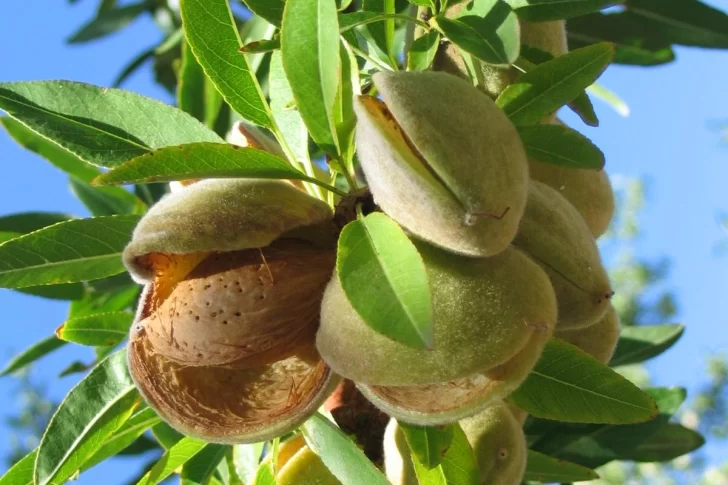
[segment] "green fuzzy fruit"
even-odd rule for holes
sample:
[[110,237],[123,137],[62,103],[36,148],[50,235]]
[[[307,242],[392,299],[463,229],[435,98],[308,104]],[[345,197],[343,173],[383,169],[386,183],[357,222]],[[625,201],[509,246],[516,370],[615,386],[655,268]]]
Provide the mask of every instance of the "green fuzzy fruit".
[[475,256],[492,256],[504,250],[513,240],[525,206],[528,181],[527,159],[520,137],[514,126],[503,112],[493,101],[466,82],[446,73],[428,72],[407,72],[389,73],[379,72],[372,77],[384,102],[369,96],[359,96],[355,105],[358,121],[356,134],[359,160],[375,202],[390,216],[418,238],[460,254]]
[[520,19],[521,37],[521,44],[530,47],[535,48],[548,53],[555,57],[567,53],[568,49],[565,24],[564,20],[540,22],[533,22]]
[[359,384],[359,388],[369,400],[387,414],[400,421],[423,426],[441,425],[457,421],[477,413],[506,397],[518,388],[528,375],[540,357],[544,345],[551,335],[551,328],[544,328],[534,333],[526,346],[506,363],[479,374],[438,384],[421,386],[379,386]]
[[613,292],[606,272],[602,264],[598,248],[586,223],[577,210],[557,190],[537,181],[532,181],[530,185],[528,205],[517,236],[513,244],[530,255],[548,274],[557,296],[559,315],[557,329],[573,329],[586,327],[594,323],[604,315]]
[[[560,192],[577,210],[581,214],[594,237],[599,237],[605,232],[613,216],[615,208],[614,193],[608,176],[604,170],[594,170],[564,167],[552,164],[529,160],[529,171],[532,179],[546,184]],[[554,123],[563,124],[557,118]]]
[[620,333],[620,324],[618,314],[610,304],[608,311],[599,321],[588,327],[576,330],[560,331],[556,333],[557,337],[578,347],[598,360],[603,363],[608,363],[611,359],[618,342]]
[[434,336],[434,345],[431,350],[415,349],[393,340],[371,329],[351,306],[336,277],[331,280],[324,294],[320,326],[317,336],[317,346],[322,356],[335,372],[360,384],[399,386],[437,384],[487,371],[507,362],[522,350],[536,333],[543,333],[554,327],[556,312],[554,294],[546,274],[529,258],[513,247],[492,258],[474,259],[455,255],[422,243],[416,243],[426,265],[432,296]]
[[472,447],[480,470],[480,485],[516,485],[521,483],[525,471],[527,454],[527,447],[525,437],[521,426],[505,403],[501,402],[489,407],[477,415],[461,421],[460,424]]

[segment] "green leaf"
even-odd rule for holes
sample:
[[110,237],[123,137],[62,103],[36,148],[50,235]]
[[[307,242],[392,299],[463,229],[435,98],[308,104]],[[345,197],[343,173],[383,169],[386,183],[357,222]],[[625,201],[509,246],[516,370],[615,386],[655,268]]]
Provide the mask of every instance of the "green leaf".
[[630,111],[629,106],[614,93],[598,83],[595,83],[587,88],[587,92],[593,96],[598,98],[605,102],[619,114],[625,117],[629,115]]
[[685,427],[677,423],[667,423],[648,439],[634,449],[624,453],[618,454],[620,459],[642,462],[666,462],[693,451],[699,448],[705,444],[705,439],[702,435],[695,431]]
[[17,288],[49,284],[67,283],[97,279],[126,271],[121,260],[121,252],[131,238],[131,234],[140,217],[126,215],[73,220],[59,223],[6,242],[0,245],[0,287]]
[[663,0],[629,0],[627,4],[628,11],[644,18],[647,22],[647,27],[653,31],[658,33],[666,40],[671,43],[708,48],[728,48],[728,15],[722,11],[696,0],[687,0],[667,2]]
[[496,102],[509,116],[516,125],[531,125],[540,123],[545,118],[565,104],[573,100],[595,81],[607,67],[613,56],[613,47],[605,42],[576,50],[539,65],[521,76],[515,83],[508,86],[498,98]]
[[0,485],[33,485],[33,475],[34,465],[37,454],[37,448],[29,453],[10,468],[0,479]]
[[164,449],[168,450],[181,441],[184,437],[184,435],[174,429],[165,422],[163,421],[152,427],[152,434]]
[[227,144],[207,143],[197,143],[161,149],[134,159],[98,177],[95,182],[99,184],[124,184],[146,182],[156,182],[200,178],[258,178],[316,180],[305,175],[277,156],[260,149]]
[[265,442],[250,444],[234,445],[233,450],[233,462],[238,476],[242,479],[243,483],[249,483],[254,479],[264,448]]
[[437,466],[441,463],[453,441],[454,425],[448,425],[437,427],[432,427],[416,426],[398,422],[398,425],[402,431],[409,447],[413,455],[422,466],[429,470]]
[[93,216],[107,216],[119,214],[140,214],[144,213],[146,209],[146,205],[135,195],[123,188],[119,187],[93,187],[87,183],[71,177],[69,181],[72,193],[80,200]]
[[520,49],[519,28],[517,17],[508,4],[501,0],[475,0],[472,7],[464,9],[456,18],[448,19],[443,12],[435,18],[436,25],[447,38],[460,48],[487,63],[500,66],[507,66],[514,62],[518,57]]
[[12,138],[24,148],[37,154],[61,170],[81,180],[88,182],[98,175],[101,172],[96,167],[82,160],[72,153],[31,130],[27,128],[19,122],[9,117],[0,117],[0,122]]
[[221,460],[225,457],[226,452],[230,449],[230,445],[210,444],[183,465],[181,475],[181,485],[207,485]]
[[280,49],[280,39],[278,38],[268,40],[268,39],[257,40],[252,42],[247,43],[241,47],[240,51],[249,54],[258,54],[272,52],[276,51]]
[[227,0],[183,0],[179,3],[186,38],[195,56],[207,75],[230,106],[247,120],[263,127],[272,128],[272,118],[264,97],[247,57],[238,51],[243,44],[239,35]]
[[300,429],[310,449],[320,457],[326,466],[343,485],[389,485],[388,481],[384,476],[349,437],[321,414],[316,413],[303,424]]
[[416,456],[411,456],[417,478],[420,485],[448,485],[452,484],[463,485],[477,485],[479,481],[479,471],[473,451],[463,431],[459,425],[453,427],[453,433],[452,442],[439,465],[431,469],[422,464]]
[[70,283],[64,284],[28,287],[15,290],[17,291],[28,294],[45,298],[59,300],[80,300],[85,295],[85,289],[83,284],[79,283]]
[[271,109],[283,138],[290,148],[297,161],[301,162],[309,160],[308,133],[300,113],[296,106],[292,90],[284,71],[280,51],[271,55],[269,73],[270,97]]
[[614,63],[647,66],[652,66],[671,62],[676,58],[669,41],[649,28],[643,18],[629,11],[610,14],[594,13],[569,20],[567,27],[569,47],[573,49],[604,41],[613,43],[615,47]]
[[150,2],[145,1],[137,3],[131,4],[116,8],[99,11],[98,16],[86,24],[68,38],[67,42],[71,44],[87,42],[98,39],[118,31],[122,29],[131,23],[138,17],[147,10],[151,8]]
[[188,42],[182,41],[182,48],[180,66],[178,74],[177,99],[177,106],[183,111],[189,114],[203,123],[206,119],[206,104],[205,102],[206,76],[201,66],[195,57]]
[[66,344],[67,343],[59,339],[55,335],[46,338],[36,343],[24,351],[16,355],[5,367],[0,373],[1,377],[21,370],[43,357],[47,355]]
[[433,30],[414,40],[408,52],[407,63],[407,71],[423,71],[428,70],[434,59],[440,42],[440,35],[437,31]]
[[152,99],[126,91],[98,87],[81,83],[65,81],[35,81],[31,82],[0,83],[0,108],[31,130],[68,150],[83,160],[94,165],[111,167],[156,148],[187,143],[204,141],[213,142],[222,140],[199,122],[182,111]]
[[254,477],[252,481],[251,485],[276,485],[276,481],[272,462],[265,461],[259,465],[257,469]]
[[605,159],[601,150],[582,134],[564,125],[545,125],[523,126],[517,127],[529,159],[570,168],[600,170],[604,167]]
[[[395,24],[393,18],[387,18],[382,22],[378,22],[367,25],[366,29],[376,45],[383,54],[388,57],[394,62],[394,46]],[[362,0],[362,12],[370,12],[383,15],[392,15],[396,13],[394,0]]]
[[82,466],[84,461],[93,455],[108,437],[128,419],[140,399],[128,371],[126,361],[126,353],[122,350],[108,357],[100,363],[68,393],[49,423],[39,445],[34,474],[36,485],[46,485],[55,480],[62,482],[68,479]]
[[243,1],[250,11],[266,20],[277,27],[280,27],[286,0],[243,0]]
[[116,312],[112,313],[104,313],[66,320],[56,331],[56,335],[63,340],[83,345],[100,346],[108,346],[115,345],[123,341],[127,336],[135,314],[129,312]]
[[115,431],[91,457],[84,462],[81,471],[87,470],[124,450],[138,439],[148,429],[161,421],[161,418],[150,408],[146,407],[138,410],[120,427]]
[[137,485],[155,485],[163,481],[173,473],[179,467],[190,461],[193,457],[202,452],[205,448],[219,446],[209,444],[204,441],[187,437],[184,438],[167,450],[150,471],[146,473],[142,479],[137,482]]
[[[581,118],[583,122],[589,126],[595,127],[599,126],[599,121],[591,101],[586,92],[582,92],[575,98],[566,105]],[[551,53],[529,46],[521,45],[521,64],[524,65],[527,63],[533,64],[528,68],[530,69],[537,65],[548,61],[555,58]]]
[[511,396],[515,404],[525,411],[537,417],[577,423],[592,423],[625,424],[643,422],[656,416],[658,411],[654,400],[622,376],[571,344],[553,338],[547,344],[540,359],[526,380]]
[[48,212],[21,212],[0,217],[0,233],[12,233],[14,238],[18,234],[25,234],[62,222],[69,220],[75,217],[64,213]]
[[685,390],[680,388],[649,388],[644,391],[655,400],[660,410],[656,418],[643,423],[628,425],[580,425],[543,420],[531,419],[527,432],[529,436],[540,427],[542,436],[531,445],[533,449],[557,458],[567,460],[591,468],[596,468],[618,458],[619,454],[632,450],[656,433],[673,415],[685,400],[686,394]]
[[339,237],[337,256],[337,275],[344,291],[351,304],[372,329],[394,340],[415,348],[431,348],[433,343],[432,308],[427,275],[424,263],[416,248],[401,228],[385,214],[376,212],[345,225]]
[[588,481],[599,478],[599,475],[592,469],[566,461],[552,457],[532,450],[528,450],[526,470],[524,476],[524,480],[546,483],[551,483],[555,482],[568,483],[580,481]]
[[624,0],[506,0],[517,13],[520,18],[532,21],[542,21],[566,19],[579,16],[598,11],[606,7],[619,4],[624,2]]
[[339,149],[334,122],[334,107],[339,79],[340,60],[339,55],[339,37],[336,5],[334,0],[287,0],[281,30],[281,49],[283,66],[291,87],[299,111],[314,141],[329,154],[337,155]]
[[678,324],[670,324],[666,325],[646,326],[629,326],[622,329],[617,347],[613,356],[609,363],[610,366],[628,365],[642,362],[658,355],[667,350],[679,340],[683,334],[685,327]]

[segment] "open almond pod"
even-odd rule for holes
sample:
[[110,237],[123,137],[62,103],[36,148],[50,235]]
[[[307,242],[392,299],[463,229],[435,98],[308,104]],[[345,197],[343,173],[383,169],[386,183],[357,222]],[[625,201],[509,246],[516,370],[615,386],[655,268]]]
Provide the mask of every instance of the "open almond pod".
[[409,423],[429,425],[455,421],[476,412],[494,399],[504,397],[519,385],[539,358],[543,346],[555,327],[557,315],[556,298],[546,273],[520,250],[512,247],[491,258],[475,259],[456,255],[423,243],[416,243],[426,267],[432,293],[434,340],[433,349],[415,349],[376,333],[362,319],[349,302],[336,276],[329,284],[324,295],[317,346],[322,356],[335,372],[356,382],[364,395],[387,414]]
[[329,207],[286,182],[266,180],[205,180],[163,199],[141,220],[123,257],[134,278],[146,285],[131,332],[128,353],[130,372],[142,396],[169,424],[184,433],[214,442],[244,443],[262,441],[292,430],[313,413],[323,402],[336,383],[330,368],[319,358],[314,341],[322,294],[334,268],[334,231]]

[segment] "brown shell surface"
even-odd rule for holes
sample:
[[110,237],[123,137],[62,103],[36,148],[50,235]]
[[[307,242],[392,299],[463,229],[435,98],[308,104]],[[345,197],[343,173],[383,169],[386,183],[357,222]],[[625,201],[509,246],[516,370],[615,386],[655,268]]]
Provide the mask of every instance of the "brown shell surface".
[[218,367],[193,367],[177,364],[156,352],[143,330],[130,342],[128,350],[129,368],[140,392],[145,399],[171,426],[188,435],[219,443],[243,443],[264,441],[291,430],[308,418],[324,401],[333,384],[331,371],[319,357],[312,342],[293,355],[273,363],[247,369]]
[[243,359],[254,358],[255,363],[261,364],[271,359],[263,357],[267,352],[274,361],[292,352],[301,341],[310,341],[314,336],[318,323],[321,296],[332,273],[335,257],[333,250],[316,248],[305,242],[293,240],[280,240],[265,248],[210,254],[169,290],[164,291],[168,296],[163,296],[164,280],[155,280],[155,291],[149,292],[146,314],[137,324],[144,327],[147,337],[156,352],[179,364],[195,366],[214,366],[232,364]]

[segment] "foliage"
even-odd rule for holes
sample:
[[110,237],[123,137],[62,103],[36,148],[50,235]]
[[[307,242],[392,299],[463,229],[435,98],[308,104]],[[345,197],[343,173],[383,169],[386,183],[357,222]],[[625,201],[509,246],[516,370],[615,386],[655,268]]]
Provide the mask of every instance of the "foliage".
[[[295,180],[308,194],[331,205],[361,187],[354,134],[354,97],[361,93],[376,94],[371,75],[379,71],[428,70],[442,41],[449,43],[472,64],[509,67],[519,76],[495,101],[516,126],[531,159],[551,164],[594,171],[605,165],[603,153],[576,129],[538,123],[564,105],[576,111],[587,125],[599,124],[587,93],[606,99],[618,110],[624,110],[618,98],[594,83],[611,62],[649,67],[674,61],[673,45],[728,49],[728,15],[695,0],[560,1],[557,8],[548,0],[475,0],[467,15],[447,17],[447,1],[246,0],[246,8],[231,8],[226,0],[147,0],[122,6],[102,0],[97,15],[68,39],[73,43],[90,42],[132,25],[139,16],[152,15],[166,36],[160,45],[136,56],[119,74],[117,86],[150,59],[159,82],[177,95],[177,108],[125,91],[63,81],[0,83],[0,108],[8,115],[1,120],[9,135],[70,175],[75,193],[94,217],[79,219],[52,213],[11,214],[0,219],[0,286],[70,301],[68,320],[56,332],[15,359],[6,370],[17,373],[67,342],[94,347],[94,362],[72,364],[66,372],[88,371],[56,410],[36,448],[0,478],[0,483],[59,484],[117,454],[159,450],[164,455],[140,477],[139,483],[154,484],[178,472],[183,483],[238,484],[252,476],[255,483],[275,482],[279,438],[258,446],[213,444],[172,431],[140,398],[128,372],[123,350],[115,350],[125,339],[140,290],[124,273],[120,255],[140,217],[167,189],[154,183],[201,178],[266,178]],[[681,334],[670,327],[661,336],[638,332],[623,336],[622,349],[639,339],[643,348],[609,367],[554,339],[512,401],[533,415],[525,426],[531,448],[526,473],[529,480],[593,476],[592,468],[605,475],[639,476],[639,462],[665,462],[702,446],[702,436],[672,419],[685,398],[684,391],[650,387],[633,369],[676,343]],[[363,214],[360,201],[338,241],[337,275],[352,305],[372,329],[413,348],[433,346],[429,294],[422,258],[404,230],[384,213]],[[619,293],[614,302],[626,327],[663,323],[675,314],[674,298],[668,293],[644,296],[664,276],[665,264],[635,261],[629,250],[617,250],[611,275]],[[353,442],[323,414],[316,414],[299,428],[308,446],[342,484],[386,483],[385,478]],[[419,475],[440,484],[453,462],[474,459],[458,427],[437,443],[438,460],[415,437],[436,436],[435,430],[411,431],[409,437]],[[724,361],[716,358],[710,369],[712,384],[693,402],[705,435],[725,436],[725,389],[728,378]],[[518,21],[567,20],[571,53],[555,57],[520,47]],[[617,241],[634,238],[637,228],[635,210],[622,210],[611,234]],[[240,118],[259,146],[233,146],[222,139]],[[37,433],[48,406],[30,406],[17,422]],[[655,451],[648,445],[658,438],[676,444],[672,449]],[[585,383],[574,369],[587,370],[596,380]],[[640,194],[626,191],[628,206]],[[106,185],[132,184],[130,190]]]

